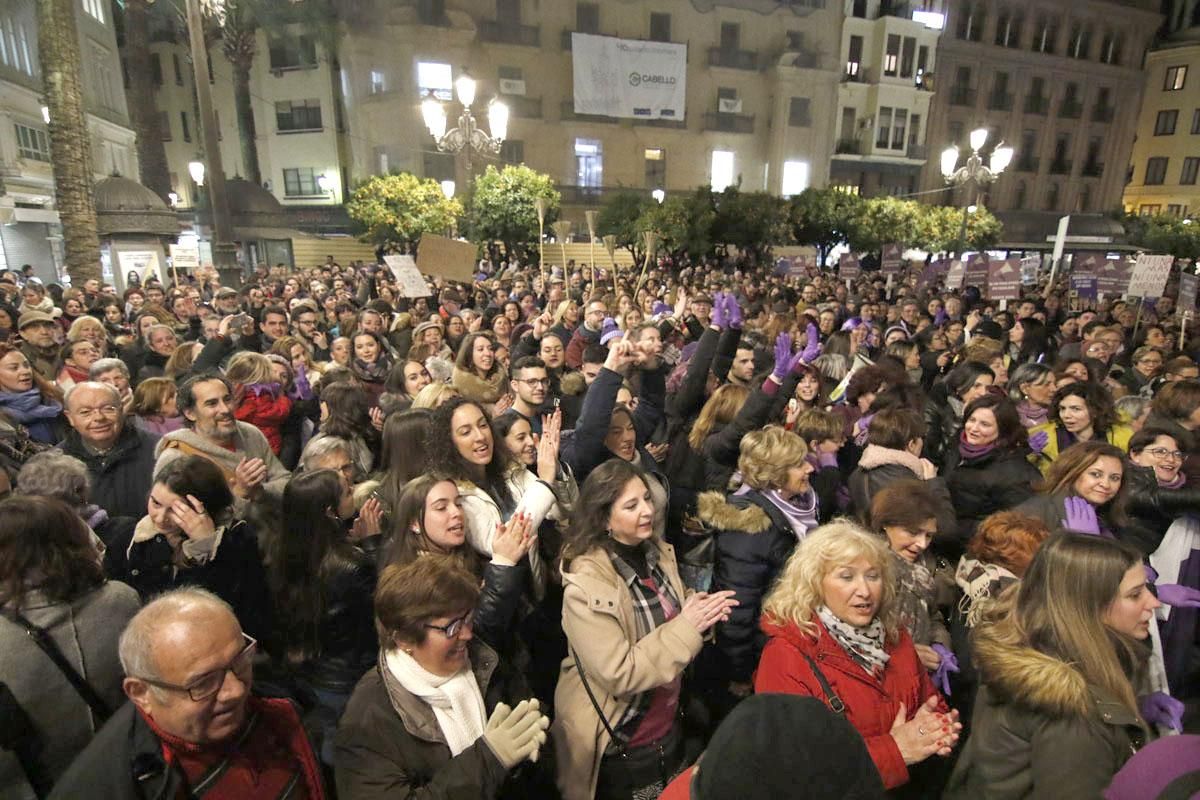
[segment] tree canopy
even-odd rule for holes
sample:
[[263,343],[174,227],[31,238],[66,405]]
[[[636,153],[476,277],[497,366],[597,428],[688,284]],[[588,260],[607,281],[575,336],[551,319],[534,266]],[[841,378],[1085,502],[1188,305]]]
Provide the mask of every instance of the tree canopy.
[[347,213],[361,228],[361,239],[388,250],[415,253],[417,244],[424,233],[445,234],[465,212],[458,199],[446,198],[439,183],[432,179],[422,179],[407,173],[372,176],[357,186],[346,206]]
[[507,165],[499,170],[490,164],[484,173],[476,178],[471,206],[470,229],[473,238],[488,243],[498,241],[503,244],[506,256],[510,258],[514,255],[528,256],[530,246],[535,250],[538,239],[538,220],[535,201],[538,197],[544,198],[550,203],[545,220],[546,227],[557,218],[561,197],[550,176],[536,171],[524,165]]

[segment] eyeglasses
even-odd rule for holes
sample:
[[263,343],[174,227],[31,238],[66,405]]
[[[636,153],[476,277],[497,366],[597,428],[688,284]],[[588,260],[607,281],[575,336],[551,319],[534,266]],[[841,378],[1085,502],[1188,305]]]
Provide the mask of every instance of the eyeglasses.
[[1178,450],[1173,451],[1162,447],[1149,448],[1145,451],[1158,458],[1163,459],[1170,457],[1170,458],[1181,461],[1186,457],[1184,453]]
[[430,623],[423,624],[425,628],[439,631],[445,636],[450,639],[456,639],[465,627],[472,627],[475,611],[473,610],[453,620],[444,626],[435,625]]
[[229,664],[204,674],[184,686],[167,683],[137,676],[132,676],[152,686],[173,691],[186,693],[193,702],[200,702],[206,700],[217,694],[223,686],[226,674],[231,671],[242,683],[249,683],[252,677],[253,657],[256,651],[257,640],[243,632],[246,645]]
[[519,383],[523,383],[532,388],[540,386],[548,387],[550,384],[549,378],[530,378],[528,379],[517,379]]
[[101,414],[106,417],[116,417],[120,411],[120,407],[113,404],[107,404],[94,408],[83,408],[70,412],[73,415],[84,421],[88,421],[96,417],[97,414]]

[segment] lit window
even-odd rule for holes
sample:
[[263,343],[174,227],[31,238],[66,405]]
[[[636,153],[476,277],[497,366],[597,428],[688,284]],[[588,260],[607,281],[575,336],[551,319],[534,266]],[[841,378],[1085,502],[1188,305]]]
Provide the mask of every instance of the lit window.
[[711,175],[710,184],[713,191],[720,192],[734,183],[734,155],[733,151],[716,150],[712,152],[711,163]]
[[105,24],[105,18],[103,0],[83,0],[83,7],[86,12],[101,24]]
[[945,23],[945,15],[941,13],[926,11],[912,11],[912,17],[913,21],[923,24],[928,28],[938,30],[944,29]]
[[35,65],[31,58],[29,43],[25,28],[10,17],[2,17],[0,21],[0,63],[31,76],[35,74]]
[[598,190],[602,186],[603,166],[603,148],[601,140],[578,138],[574,140],[574,151],[576,163],[577,181],[576,185]]
[[784,161],[782,176],[782,196],[789,197],[799,194],[808,188],[810,170],[808,161]]
[[46,162],[50,161],[50,150],[48,138],[45,131],[17,123],[15,127],[19,157],[34,160]]
[[419,94],[423,97],[428,93],[432,91],[437,98],[444,101],[452,100],[453,88],[453,75],[451,65],[447,63],[435,62],[417,62],[417,78]]
[[379,70],[371,70],[370,75],[370,88],[369,93],[373,95],[386,92],[385,77],[383,71]]
[[1172,66],[1167,69],[1164,84],[1164,91],[1175,91],[1183,89],[1186,81],[1187,69],[1185,64],[1180,66]]

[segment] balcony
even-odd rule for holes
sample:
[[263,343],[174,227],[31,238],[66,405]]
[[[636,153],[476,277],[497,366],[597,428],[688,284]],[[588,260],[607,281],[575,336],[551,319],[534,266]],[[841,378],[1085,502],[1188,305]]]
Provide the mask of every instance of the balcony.
[[1063,101],[1059,109],[1059,118],[1078,119],[1082,116],[1082,104],[1075,100],[1068,99]]
[[856,64],[857,70],[853,74],[848,71],[844,72],[842,80],[847,83],[861,83],[865,84],[871,82],[868,69],[860,64]]
[[638,118],[634,117],[632,121],[634,125],[638,125],[651,127],[681,130],[686,130],[687,126],[686,120],[675,120],[663,118]]
[[928,151],[926,145],[909,144],[906,150],[905,155],[906,158],[917,160],[927,160],[928,156]]
[[608,187],[579,186],[569,185],[558,185],[558,189],[561,194],[563,204],[574,205],[599,205],[603,200],[606,194],[611,191]]
[[609,124],[615,124],[620,121],[616,118],[598,115],[579,114],[575,113],[573,99],[563,100],[560,111],[562,121],[570,121],[587,122]]
[[541,119],[543,115],[542,108],[542,98],[532,98],[516,95],[505,95],[500,98],[509,108],[513,117],[525,119]]
[[746,134],[752,134],[754,130],[755,115],[706,112],[704,115],[703,130],[707,131]]
[[835,154],[839,154],[862,155],[862,143],[856,139],[842,139],[837,142],[835,146]]
[[1051,162],[1049,169],[1049,173],[1053,175],[1070,175],[1072,170],[1072,161],[1065,159],[1057,159]]
[[955,86],[950,89],[950,97],[949,101],[951,105],[973,107],[975,104],[976,94],[975,90],[964,86]]
[[536,47],[540,46],[540,29],[536,26],[532,26],[513,23],[484,20],[478,23],[478,34],[480,42],[516,45],[521,46]]
[[1037,173],[1039,169],[1040,161],[1037,157],[1023,157],[1018,160],[1015,167],[1016,171],[1030,173]]
[[1024,106],[1024,113],[1029,114],[1047,115],[1049,107],[1049,98],[1042,96],[1031,95],[1026,98]]
[[1081,172],[1082,176],[1087,177],[1101,177],[1104,170],[1104,164],[1100,162],[1088,161],[1083,166]]
[[987,105],[990,110],[1001,111],[1008,111],[1012,110],[1014,97],[1011,93],[1000,93],[994,92],[988,96]]
[[572,49],[572,34],[577,33],[600,36],[607,35],[616,35],[603,33],[599,31],[580,31],[569,29],[565,29],[561,32],[560,39],[560,43],[561,49],[565,52],[570,52]]
[[754,51],[740,50],[728,50],[718,47],[708,49],[708,63],[710,67],[716,67],[752,71],[758,71],[758,53]]
[[1111,106],[1105,107],[1097,106],[1093,108],[1092,121],[1104,123],[1108,123],[1113,121],[1115,114],[1115,108]]

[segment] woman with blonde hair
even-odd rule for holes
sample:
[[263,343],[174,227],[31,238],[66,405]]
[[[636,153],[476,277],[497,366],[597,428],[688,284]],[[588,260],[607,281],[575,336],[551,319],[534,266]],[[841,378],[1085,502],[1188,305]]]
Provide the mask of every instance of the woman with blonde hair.
[[184,420],[177,407],[177,385],[171,378],[159,377],[142,380],[134,391],[132,412],[134,424],[147,431],[161,436],[184,427]]
[[1148,728],[1139,710],[1136,689],[1145,671],[1153,613],[1161,605],[1149,589],[1140,552],[1121,543],[1096,536],[1065,534],[1050,537],[1036,554],[1019,586],[1010,587],[975,630],[975,662],[982,679],[970,734],[945,796],[954,798],[1099,797],[1124,762],[1148,739]]
[[166,360],[164,367],[163,375],[174,380],[181,382],[187,378],[193,370],[193,365],[203,348],[202,343],[190,341],[178,345]]
[[838,520],[809,533],[792,555],[763,606],[762,628],[768,639],[755,675],[754,691],[809,695],[822,700],[859,730],[886,788],[893,789],[911,783],[914,796],[936,796],[940,787],[928,784],[914,768],[934,755],[949,756],[962,727],[935,688],[899,618],[891,557],[884,541],[847,520]]
[[427,385],[419,391],[413,399],[411,408],[418,409],[422,408],[429,409],[435,409],[451,399],[462,396],[458,389],[448,384],[437,382]]
[[249,351],[243,351],[236,354],[230,359],[225,376],[233,385],[234,416],[239,420],[254,425],[262,431],[276,457],[280,454],[283,442],[282,428],[291,412],[293,401],[287,395],[284,387],[277,379],[267,356]]
[[109,343],[104,324],[98,319],[89,315],[85,315],[74,320],[67,331],[66,336],[66,341],[71,342],[86,339],[92,343],[99,353],[100,358],[107,356]]

